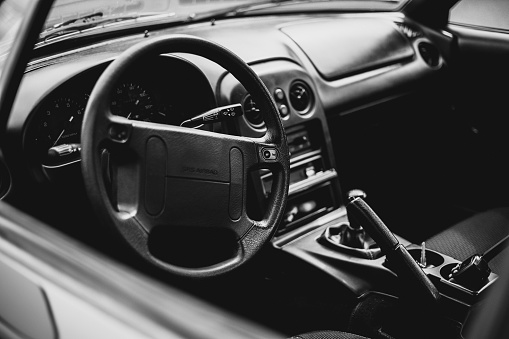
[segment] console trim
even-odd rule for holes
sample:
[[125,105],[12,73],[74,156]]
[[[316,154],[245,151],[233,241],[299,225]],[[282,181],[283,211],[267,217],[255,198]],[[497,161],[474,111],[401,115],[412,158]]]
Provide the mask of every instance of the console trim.
[[330,181],[338,176],[335,169],[330,169],[323,172],[319,172],[312,176],[308,178],[292,184],[290,185],[288,194],[291,195],[304,191],[311,187],[315,186],[324,182]]

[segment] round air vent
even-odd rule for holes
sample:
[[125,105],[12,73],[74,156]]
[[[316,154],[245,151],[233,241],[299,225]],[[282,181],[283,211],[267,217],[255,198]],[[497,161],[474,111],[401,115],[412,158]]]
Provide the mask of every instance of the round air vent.
[[260,110],[249,94],[244,98],[243,105],[244,115],[246,119],[249,124],[256,128],[260,128],[264,127],[265,123],[263,119],[263,117]]
[[299,113],[302,114],[308,113],[311,108],[313,104],[314,99],[313,94],[309,86],[305,83],[301,81],[296,81],[291,85],[289,94],[291,106]]
[[433,45],[427,42],[420,42],[418,45],[418,50],[421,56],[426,63],[431,67],[436,67],[439,65],[440,61],[440,54],[437,48]]

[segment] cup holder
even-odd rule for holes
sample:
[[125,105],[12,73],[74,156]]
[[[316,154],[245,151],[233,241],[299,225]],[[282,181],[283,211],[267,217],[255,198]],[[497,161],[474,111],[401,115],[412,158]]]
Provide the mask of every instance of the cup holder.
[[[498,275],[492,273],[485,279],[481,281],[474,280],[473,284],[469,281],[459,281],[450,278],[452,270],[461,262],[453,258],[435,251],[426,249],[426,267],[423,267],[424,273],[429,276],[431,280],[437,287],[442,294],[466,304],[472,305],[478,301],[481,293],[497,279]],[[421,248],[417,245],[413,245],[407,249],[412,258],[419,264],[421,255]]]
[[450,275],[452,271],[453,268],[457,266],[457,263],[451,263],[446,265],[440,269],[440,275],[441,275],[443,279],[448,280],[450,279]]
[[[425,250],[426,254],[426,268],[432,268],[437,267],[443,264],[445,260],[444,260],[443,256],[433,251],[429,250]],[[418,248],[408,249],[409,254],[411,255],[413,259],[420,263],[421,259],[421,249]]]

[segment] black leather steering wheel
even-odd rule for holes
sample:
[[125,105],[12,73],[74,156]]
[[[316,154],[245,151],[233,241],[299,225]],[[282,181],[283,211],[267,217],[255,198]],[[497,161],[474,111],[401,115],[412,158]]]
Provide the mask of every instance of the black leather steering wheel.
[[[211,41],[183,34],[148,39],[128,49],[109,65],[97,82],[91,94],[85,111],[82,132],[82,169],[87,193],[95,210],[102,221],[113,226],[130,247],[155,266],[181,276],[199,278],[221,275],[238,267],[251,258],[272,236],[283,215],[289,184],[289,153],[285,133],[274,101],[262,81],[244,61],[227,49]],[[196,54],[217,63],[233,75],[253,97],[262,112],[268,130],[262,138],[251,138],[215,133],[202,130],[130,120],[112,114],[110,110],[111,94],[130,67],[147,57],[176,52]],[[232,255],[218,262],[203,267],[183,266],[155,256],[151,249],[150,236],[177,237],[179,233],[171,234],[172,229],[196,230],[196,236],[205,229],[231,234]],[[246,213],[247,183],[249,172],[258,168],[270,169],[273,174],[272,189],[262,221],[252,220]],[[112,179],[107,179],[105,172],[112,172]],[[169,232],[154,232],[155,229],[164,229]],[[105,166],[106,159],[115,166]],[[209,256],[203,253],[197,248],[198,255]]]

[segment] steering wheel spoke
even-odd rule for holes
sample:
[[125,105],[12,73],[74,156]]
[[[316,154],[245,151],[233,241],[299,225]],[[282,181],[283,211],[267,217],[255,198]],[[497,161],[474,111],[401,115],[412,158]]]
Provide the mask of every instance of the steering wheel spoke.
[[133,121],[121,116],[117,116],[112,114],[108,111],[106,114],[104,125],[105,127],[102,138],[116,144],[123,144],[127,142],[131,138],[131,134],[133,127]]

